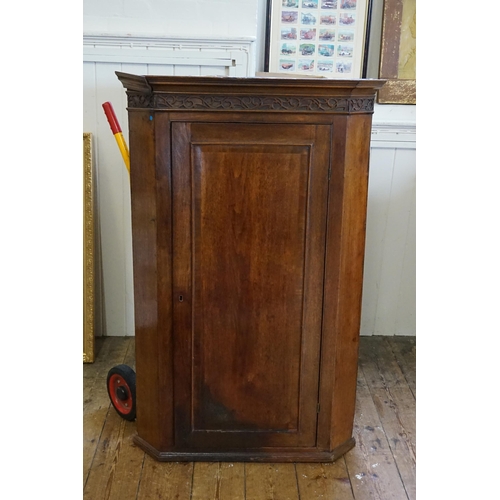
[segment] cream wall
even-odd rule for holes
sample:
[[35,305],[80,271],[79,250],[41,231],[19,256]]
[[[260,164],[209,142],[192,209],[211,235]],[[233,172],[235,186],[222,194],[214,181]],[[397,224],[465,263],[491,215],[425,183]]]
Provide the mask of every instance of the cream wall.
[[[415,335],[415,181],[416,161],[415,106],[376,105],[373,121],[372,147],[370,173],[363,308],[361,330],[362,335]],[[130,198],[128,176],[117,147],[102,113],[101,104],[108,100],[112,102],[128,143],[125,94],[114,74],[116,69],[139,73],[188,74],[228,74],[223,65],[162,65],[132,64],[125,62],[92,62],[91,58],[84,63],[83,130],[94,134],[99,187],[98,198],[102,252],[103,304],[102,327],[98,327],[98,334],[113,335],[134,335],[131,229],[130,222]],[[250,75],[263,69],[266,0],[105,0],[83,0],[83,27],[87,42],[92,36],[105,41],[121,37],[114,48],[115,52],[126,48],[122,40],[144,38],[184,41],[202,39],[201,46],[191,49],[198,59],[201,52],[207,53],[211,43],[219,48],[215,55],[225,51],[237,58],[238,52],[249,61],[245,70]]]
[[258,0],[100,0],[83,0],[83,28],[86,33],[90,32],[128,34],[136,34],[194,36],[205,36],[209,35],[220,36],[255,36]]

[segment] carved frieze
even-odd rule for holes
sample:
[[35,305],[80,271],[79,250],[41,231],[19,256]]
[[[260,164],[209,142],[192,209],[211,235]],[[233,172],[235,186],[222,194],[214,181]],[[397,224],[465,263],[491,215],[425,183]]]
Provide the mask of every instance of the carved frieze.
[[302,112],[371,113],[374,108],[374,97],[364,97],[360,98],[346,97],[331,98],[323,97],[277,96],[241,95],[203,95],[181,94],[146,94],[128,91],[128,108],[142,108],[176,110],[210,111],[215,110],[240,111],[279,111]]

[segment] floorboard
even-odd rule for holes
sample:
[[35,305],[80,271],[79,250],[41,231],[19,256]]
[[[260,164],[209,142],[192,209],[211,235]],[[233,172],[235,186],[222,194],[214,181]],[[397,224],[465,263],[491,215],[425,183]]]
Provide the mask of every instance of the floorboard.
[[220,462],[209,463],[197,462],[194,466],[191,500],[245,500],[245,468],[243,463],[218,463]]
[[165,463],[159,462],[146,454],[144,461],[137,499],[140,500],[155,500],[190,499],[191,497],[194,464],[189,462],[181,463],[171,462]]
[[110,368],[123,363],[135,368],[134,337],[111,337],[96,339],[96,362],[83,366],[83,497],[87,500],[340,500],[416,500],[416,431],[415,418],[416,396],[416,337],[361,337],[360,347],[356,409],[353,434],[356,440],[356,446],[334,463],[261,464],[257,463],[161,463],[154,460],[132,443],[136,423],[122,420],[110,404],[106,389],[106,376]]

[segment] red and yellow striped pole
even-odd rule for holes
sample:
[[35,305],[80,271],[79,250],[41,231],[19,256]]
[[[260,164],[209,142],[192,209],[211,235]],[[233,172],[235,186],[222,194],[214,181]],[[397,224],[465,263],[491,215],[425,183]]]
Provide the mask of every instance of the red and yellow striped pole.
[[114,112],[113,108],[110,102],[105,102],[102,106],[108,121],[113,134],[115,138],[121,153],[127,169],[130,175],[130,166],[129,151],[116,116]]

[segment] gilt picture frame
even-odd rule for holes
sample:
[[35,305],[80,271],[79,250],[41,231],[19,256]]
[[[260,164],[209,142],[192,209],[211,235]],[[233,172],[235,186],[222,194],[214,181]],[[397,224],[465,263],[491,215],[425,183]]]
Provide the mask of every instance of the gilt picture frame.
[[95,325],[95,238],[94,209],[95,203],[92,145],[92,133],[83,133],[83,244],[83,356],[83,363],[94,363]]
[[366,46],[369,25],[368,20],[372,0],[268,0],[264,66],[264,71],[276,75],[300,77],[320,77],[336,79],[355,79],[364,77],[366,64]]
[[378,91],[378,104],[416,104],[416,0],[384,0],[379,77],[387,80],[385,85]]

